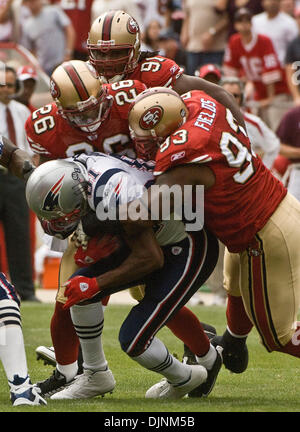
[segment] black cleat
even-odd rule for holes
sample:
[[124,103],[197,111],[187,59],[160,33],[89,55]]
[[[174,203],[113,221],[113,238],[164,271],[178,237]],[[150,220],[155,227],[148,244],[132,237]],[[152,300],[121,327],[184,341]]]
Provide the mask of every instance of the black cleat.
[[222,357],[223,355],[223,363],[225,367],[232,372],[237,374],[242,373],[247,369],[248,363],[248,351],[247,347],[246,342],[247,337],[242,338],[238,338],[234,337],[226,330],[222,336],[215,336],[211,341],[212,345],[216,346],[218,345],[223,348]]
[[217,333],[216,329],[212,326],[208,324],[204,323],[201,322],[203,328],[205,332],[209,339],[210,340],[217,335]]
[[41,391],[40,395],[41,394],[42,396],[47,398],[56,393],[59,391],[63,390],[64,388],[69,386],[74,380],[74,379],[69,382],[66,381],[66,377],[62,374],[56,369],[55,369],[52,374],[49,378],[43,381],[36,383],[35,386],[38,387]]
[[184,352],[182,362],[186,364],[193,365],[198,365],[198,362],[194,353],[190,350],[188,346],[184,344]]
[[207,370],[208,374],[208,376],[205,382],[193,390],[187,395],[190,397],[203,397],[201,396],[207,397],[211,392],[215,384],[217,377],[222,365],[222,347],[218,346],[216,348],[217,356],[213,366],[211,370]]
[[[195,355],[190,349],[187,345],[184,344],[184,352],[182,362],[191,365],[196,365],[199,363],[198,362]],[[202,328],[203,326],[204,331],[209,339],[210,340],[215,337],[217,333],[215,328],[212,326],[208,324],[204,323],[201,322]]]

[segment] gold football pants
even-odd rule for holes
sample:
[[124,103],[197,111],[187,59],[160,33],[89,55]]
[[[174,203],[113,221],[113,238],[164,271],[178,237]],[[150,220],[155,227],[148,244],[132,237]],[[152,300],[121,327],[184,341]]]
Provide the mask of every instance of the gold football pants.
[[300,204],[292,195],[287,194],[267,223],[257,234],[249,248],[241,253],[229,253],[226,249],[224,267],[224,285],[230,295],[242,297],[247,314],[257,329],[264,345],[269,351],[279,349],[290,341],[295,330],[300,303]]

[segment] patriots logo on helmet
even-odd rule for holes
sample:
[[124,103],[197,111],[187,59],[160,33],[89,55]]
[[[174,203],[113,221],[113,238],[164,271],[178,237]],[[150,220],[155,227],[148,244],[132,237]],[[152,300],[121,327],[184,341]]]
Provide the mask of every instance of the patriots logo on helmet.
[[139,123],[140,127],[145,130],[149,130],[154,128],[159,122],[161,119],[163,115],[163,111],[162,107],[158,106],[156,106],[148,109],[142,116]]
[[60,96],[60,91],[57,85],[53,79],[50,79],[50,90],[51,96],[55,99],[59,98]]
[[43,204],[43,210],[48,211],[52,211],[56,208],[58,207],[59,193],[63,183],[63,179],[65,175],[63,175],[51,188],[46,197]]
[[131,17],[128,21],[127,26],[128,32],[132,34],[136,34],[139,30],[139,28],[138,24],[135,19]]

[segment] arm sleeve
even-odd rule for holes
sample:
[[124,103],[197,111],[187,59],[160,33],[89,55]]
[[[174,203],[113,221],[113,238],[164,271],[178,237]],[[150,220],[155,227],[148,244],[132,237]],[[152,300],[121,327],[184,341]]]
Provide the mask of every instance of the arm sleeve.
[[158,86],[167,87],[173,87],[179,77],[183,74],[183,70],[177,63],[170,59],[160,56],[156,56],[145,59],[141,64],[141,78],[142,82],[146,83],[148,87],[154,87]]

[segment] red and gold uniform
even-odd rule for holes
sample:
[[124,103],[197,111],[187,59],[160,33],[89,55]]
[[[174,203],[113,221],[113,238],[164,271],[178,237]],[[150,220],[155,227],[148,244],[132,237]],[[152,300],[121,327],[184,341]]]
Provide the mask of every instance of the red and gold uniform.
[[248,316],[256,327],[267,350],[284,351],[300,357],[295,347],[286,348],[295,334],[297,327],[297,314],[300,304],[300,253],[299,249],[300,233],[299,229],[300,205],[262,163],[261,159],[252,153],[249,140],[244,130],[237,124],[230,111],[203,92],[194,91],[183,96],[189,113],[186,123],[172,134],[160,147],[156,157],[155,175],[159,175],[176,166],[191,163],[204,165],[210,168],[215,176],[215,184],[204,192],[205,225],[227,246],[225,261],[225,282],[226,288],[231,296],[242,296]]
[[170,87],[172,88],[177,80],[183,73],[183,71],[177,63],[170,59],[157,55],[157,56],[146,58],[139,62],[135,70],[127,75],[125,79],[138,80],[144,83],[148,88],[153,87],[159,86]]
[[257,231],[261,229],[282,200],[286,194],[286,190],[281,183],[266,168],[258,157],[252,152],[249,139],[245,131],[236,124],[231,112],[201,91],[195,91],[188,93],[185,102],[189,111],[188,119],[181,129],[172,134],[161,147],[157,154],[155,171],[157,175],[175,166],[187,163],[199,163],[204,164],[212,170],[215,176],[215,185],[205,192],[205,225],[215,233],[231,252],[240,252],[247,247]]
[[137,81],[128,80],[113,84],[105,84],[108,88],[109,95],[112,96],[114,101],[109,115],[95,132],[84,132],[80,128],[72,126],[63,116],[59,114],[57,106],[54,102],[35,111],[27,120],[25,126],[28,141],[33,151],[49,159],[56,159],[70,157],[80,153],[86,153],[94,151],[99,151],[107,153],[127,153],[130,149],[129,156],[133,154],[128,125],[128,112],[130,105],[136,96],[146,88],[145,85]]

